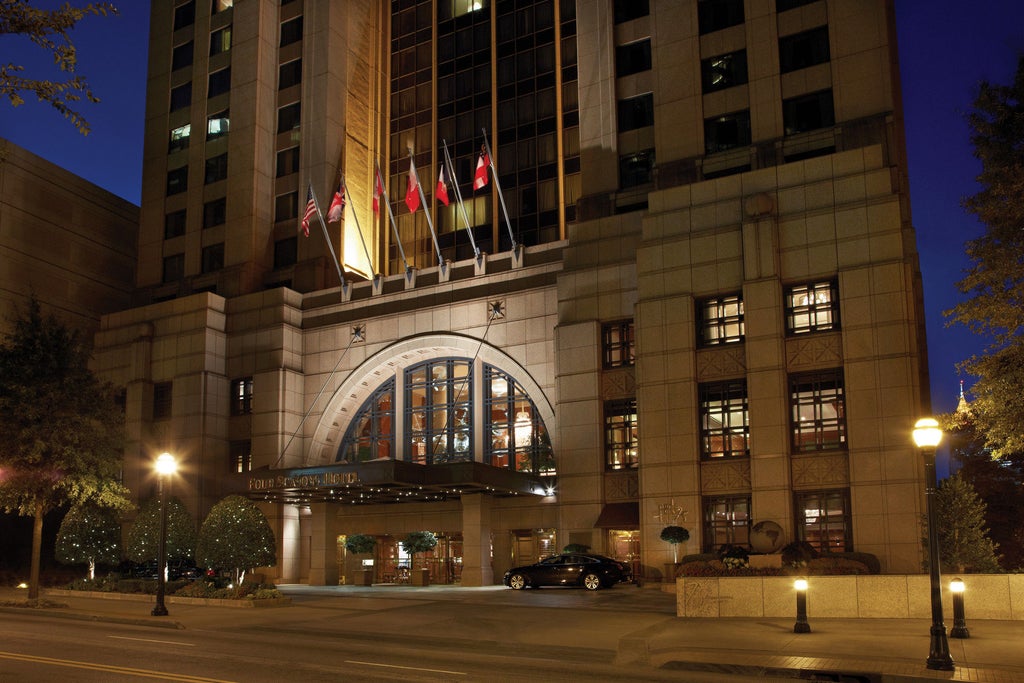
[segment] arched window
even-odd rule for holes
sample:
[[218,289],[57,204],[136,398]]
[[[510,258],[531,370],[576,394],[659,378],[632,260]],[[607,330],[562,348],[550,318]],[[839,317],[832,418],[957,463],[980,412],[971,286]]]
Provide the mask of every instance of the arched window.
[[393,459],[395,455],[394,407],[395,403],[395,379],[391,378],[381,385],[363,405],[356,418],[350,424],[337,458],[339,462],[352,463],[383,459]]
[[485,419],[488,423],[485,439],[484,462],[496,466],[513,468],[517,471],[546,475],[554,475],[554,460],[549,437],[542,421],[537,415],[536,407],[519,384],[508,374],[490,365],[485,365]]
[[444,359],[425,362],[405,370],[406,441],[410,460],[415,463],[428,464],[473,460],[471,445],[472,441],[472,375],[469,359]]

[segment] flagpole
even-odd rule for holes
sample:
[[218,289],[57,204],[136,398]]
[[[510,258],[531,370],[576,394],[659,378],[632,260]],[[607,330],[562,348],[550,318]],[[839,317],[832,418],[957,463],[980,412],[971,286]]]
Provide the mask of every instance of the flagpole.
[[406,273],[410,270],[401,241],[396,220],[389,199],[385,190],[382,175],[379,167],[379,163],[375,158],[375,164],[377,176],[376,181],[379,185],[382,191],[383,199],[387,207],[391,225],[396,239],[396,245],[400,254]]
[[341,180],[341,185],[344,190],[344,195],[352,209],[352,213],[356,226],[368,263],[370,267],[373,278],[377,277],[373,262],[367,247],[366,242],[361,230],[356,209],[347,190],[347,186],[343,174]]
[[495,186],[498,192],[500,204],[504,212],[507,229],[510,236],[512,247],[512,251],[516,250],[518,246],[510,225],[509,215],[500,184],[496,167],[491,149],[488,142],[486,129],[482,128],[484,143],[488,159],[488,162],[492,169]]
[[316,211],[327,245],[340,280],[343,291],[347,289],[347,285],[338,259],[335,252],[322,215],[320,207],[310,181],[308,185],[309,194],[313,201]]
[[449,153],[445,139],[443,138],[444,160],[450,178],[454,187],[460,211],[462,215],[469,238],[474,251],[475,257],[479,259],[480,255],[480,251],[476,245],[474,237],[464,205],[462,196],[457,179],[454,173],[454,168]]
[[444,268],[444,263],[442,254],[426,200],[415,166],[412,147],[409,148],[410,166],[411,171],[415,173],[416,183],[421,202],[438,258],[438,264],[440,268]]

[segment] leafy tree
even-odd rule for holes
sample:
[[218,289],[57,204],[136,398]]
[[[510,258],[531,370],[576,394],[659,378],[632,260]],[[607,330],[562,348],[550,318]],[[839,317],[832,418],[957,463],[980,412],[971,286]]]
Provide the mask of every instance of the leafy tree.
[[416,554],[432,550],[437,544],[437,538],[432,532],[426,531],[417,531],[409,533],[401,542],[403,550],[415,559]]
[[0,344],[0,506],[6,511],[33,518],[33,529],[29,595],[30,601],[39,598],[39,569],[44,514],[61,506],[88,501],[96,506],[117,509],[129,508],[128,490],[117,481],[123,456],[123,418],[111,386],[100,382],[87,367],[89,352],[78,335],[51,316],[43,317],[38,301],[32,297],[26,313],[13,321],[13,330]]
[[115,565],[121,558],[121,533],[120,524],[114,512],[87,503],[76,505],[69,510],[62,522],[56,540],[55,559],[66,564],[88,564],[89,579],[95,579],[95,569],[97,564]]
[[72,76],[63,81],[39,80],[23,77],[24,67],[12,63],[0,64],[0,93],[7,96],[13,106],[24,104],[23,94],[35,95],[40,101],[49,103],[66,118],[84,135],[90,130],[87,120],[73,106],[83,98],[92,103],[99,102],[84,78],[75,74],[77,63],[76,47],[68,34],[86,15],[112,15],[118,12],[109,2],[92,2],[77,8],[66,3],[54,10],[32,8],[26,0],[0,0],[0,35],[21,35],[43,49],[52,53],[54,63],[60,71]]
[[345,546],[348,551],[357,554],[364,554],[372,552],[374,550],[376,543],[375,537],[365,534],[354,534],[346,537]]
[[678,562],[677,551],[678,544],[688,541],[690,537],[689,531],[683,527],[674,525],[664,527],[660,534],[660,539],[667,542],[672,546],[673,552],[673,562]]
[[234,581],[238,585],[244,570],[255,567],[272,565],[276,563],[275,539],[271,528],[262,511],[252,502],[242,496],[229,495],[214,506],[202,524],[198,540],[197,557],[200,563],[209,567],[232,569]]
[[996,553],[997,547],[989,537],[985,522],[985,503],[978,498],[974,488],[958,473],[941,482],[936,492],[934,502],[937,512],[937,528],[940,561],[945,571],[989,573],[1001,571]]
[[981,189],[963,202],[965,208],[984,224],[985,230],[981,236],[966,243],[966,252],[972,262],[964,278],[956,286],[967,298],[945,314],[951,322],[966,325],[974,332],[988,337],[990,342],[983,354],[973,356],[959,365],[962,369],[978,378],[971,391],[974,397],[971,407],[979,430],[992,454],[998,457],[1024,450],[1024,275],[1024,150],[1024,57],[1020,57],[1012,84],[1001,85],[983,81],[968,117],[975,156],[981,161],[982,169],[977,179]]
[[[128,536],[127,555],[130,560],[137,562],[157,561],[158,557],[161,521],[160,498],[156,496],[143,504],[132,526]],[[186,560],[195,557],[196,536],[194,520],[180,500],[173,496],[168,499],[167,518],[166,557],[168,561]]]

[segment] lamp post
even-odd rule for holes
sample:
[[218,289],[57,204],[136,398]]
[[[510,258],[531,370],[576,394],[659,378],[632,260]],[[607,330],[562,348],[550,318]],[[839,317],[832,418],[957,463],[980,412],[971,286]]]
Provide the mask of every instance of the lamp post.
[[969,631],[966,626],[964,606],[964,593],[965,587],[964,583],[959,577],[950,582],[950,589],[952,596],[954,619],[953,626],[949,633],[950,637],[963,639],[971,637]]
[[808,584],[806,579],[801,578],[794,581],[794,587],[797,593],[797,602],[796,600],[797,611],[796,620],[793,631],[795,633],[807,633],[812,632],[807,619],[806,600],[806,595]]
[[916,422],[913,432],[914,442],[922,452],[924,459],[928,532],[930,583],[930,597],[932,617],[932,623],[930,631],[930,652],[926,662],[926,668],[934,670],[951,671],[955,669],[953,660],[950,654],[942,612],[937,523],[937,518],[934,500],[936,496],[937,480],[935,468],[935,451],[942,437],[942,432],[936,420],[932,418],[922,418]]
[[165,570],[166,560],[167,514],[167,495],[170,484],[169,478],[176,470],[176,459],[169,453],[165,452],[158,456],[155,467],[159,478],[160,526],[157,567],[158,574],[156,598],[156,603],[151,613],[154,616],[166,616],[168,612],[164,603],[166,578]]

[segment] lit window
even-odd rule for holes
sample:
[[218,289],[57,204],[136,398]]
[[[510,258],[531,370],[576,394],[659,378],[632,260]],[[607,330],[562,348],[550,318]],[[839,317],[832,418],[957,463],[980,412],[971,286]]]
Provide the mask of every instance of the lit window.
[[395,401],[395,379],[391,378],[379,387],[365,403],[350,425],[338,455],[338,461],[344,463],[352,463],[391,459],[395,457],[394,407]]
[[731,53],[717,56],[702,60],[701,64],[703,92],[707,93],[716,91],[742,84],[747,83],[748,79],[746,49]]
[[604,408],[604,420],[606,469],[612,470],[627,469],[635,469],[638,465],[638,436],[636,403],[635,399],[606,402]]
[[420,364],[405,371],[406,424],[409,461],[426,464],[472,460],[471,382],[472,380],[469,360],[447,359]]
[[169,147],[168,152],[171,153],[188,148],[190,140],[190,124],[186,124],[170,131]]
[[536,407],[521,385],[509,375],[487,364],[485,370],[485,395],[484,399],[486,420],[484,447],[484,462],[496,467],[508,467],[518,471],[539,474],[554,474],[554,464],[550,441],[545,426],[537,415]]
[[846,447],[845,401],[842,369],[835,369],[797,375],[790,377],[790,393],[792,444],[794,452],[832,450]]
[[796,510],[796,531],[798,540],[807,542],[821,553],[834,552],[848,552],[852,550],[852,537],[848,489],[806,492],[794,492],[794,502]]
[[787,334],[799,334],[839,329],[839,300],[836,282],[832,281],[798,285],[786,289],[784,302],[786,318]]
[[242,473],[250,471],[252,466],[251,457],[251,440],[239,440],[237,441],[231,441],[229,446],[230,454],[230,471],[236,473]]
[[634,324],[632,320],[606,324],[602,326],[603,367],[608,368],[631,366],[635,363]]
[[736,545],[745,547],[749,545],[749,529],[751,513],[751,502],[749,496],[735,496],[733,497],[709,497],[703,499],[703,552],[715,552],[725,545]]
[[233,7],[233,0],[213,0],[211,4],[212,4],[212,14],[216,14],[220,12],[224,11]]
[[210,42],[210,54],[211,56],[229,51],[231,49],[232,33],[232,28],[230,25],[226,27],[212,32]]
[[721,297],[706,300],[698,304],[698,322],[700,334],[700,342],[702,346],[709,346],[743,341],[745,332],[744,311],[744,304],[740,295]]
[[229,109],[210,115],[207,120],[207,140],[213,140],[229,133]]
[[234,416],[252,414],[253,381],[252,377],[246,377],[232,380],[231,385],[231,399],[230,414]]
[[745,381],[734,381],[699,385],[700,415],[701,455],[703,459],[711,459],[749,456],[749,424],[747,390]]

